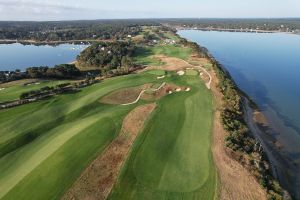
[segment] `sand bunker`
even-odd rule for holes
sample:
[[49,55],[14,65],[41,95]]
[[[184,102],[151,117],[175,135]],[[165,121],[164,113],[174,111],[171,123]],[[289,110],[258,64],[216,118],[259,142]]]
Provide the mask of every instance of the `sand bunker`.
[[185,72],[181,70],[176,73],[180,76],[181,76],[185,74]]
[[161,79],[165,78],[165,75],[161,76],[158,76],[157,79]]

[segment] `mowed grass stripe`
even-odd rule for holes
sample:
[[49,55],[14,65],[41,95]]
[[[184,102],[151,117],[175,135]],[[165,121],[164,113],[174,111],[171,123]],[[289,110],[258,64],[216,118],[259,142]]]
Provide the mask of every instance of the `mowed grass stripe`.
[[[113,139],[118,134],[119,128],[113,121],[108,118],[103,118],[85,129],[81,133],[74,136],[53,154],[50,156],[15,186],[3,199],[26,199],[30,200],[51,199],[60,199],[60,198],[66,190],[76,179],[84,169],[88,163],[92,161]],[[83,141],[87,142],[84,144],[81,142]]]
[[19,164],[12,175],[3,180],[3,176],[0,180],[0,198],[2,197],[21,180],[49,156],[52,154],[71,138],[98,120],[97,118],[88,118],[77,122],[61,126],[53,130],[50,134],[55,133],[55,137],[54,137],[47,141],[47,143],[42,145],[42,147],[37,151],[31,154],[30,158],[25,161],[20,165]]

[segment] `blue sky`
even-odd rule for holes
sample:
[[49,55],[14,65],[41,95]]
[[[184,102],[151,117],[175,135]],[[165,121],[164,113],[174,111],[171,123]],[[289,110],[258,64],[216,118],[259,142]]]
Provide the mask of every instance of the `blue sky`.
[[122,18],[187,18],[191,17],[196,18],[246,18],[263,17],[267,18],[278,17],[300,17],[300,0],[0,0],[0,20],[61,20],[84,19],[99,19]]

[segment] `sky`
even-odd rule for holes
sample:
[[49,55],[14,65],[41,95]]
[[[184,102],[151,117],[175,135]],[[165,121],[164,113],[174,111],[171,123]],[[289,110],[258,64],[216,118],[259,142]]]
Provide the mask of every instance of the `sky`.
[[13,20],[21,21],[28,20],[40,21],[51,20],[67,20],[90,19],[109,19],[132,18],[271,18],[294,17],[300,17],[300,0],[0,0],[0,21]]

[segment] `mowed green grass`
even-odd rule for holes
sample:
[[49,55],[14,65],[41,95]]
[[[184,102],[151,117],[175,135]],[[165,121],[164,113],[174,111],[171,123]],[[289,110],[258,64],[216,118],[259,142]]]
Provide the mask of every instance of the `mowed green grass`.
[[159,76],[162,76],[166,74],[167,73],[163,70],[149,70],[151,71],[147,71],[147,73]]
[[212,108],[212,98],[210,93],[205,87],[198,77],[182,76],[184,77],[174,76],[168,80],[179,85],[188,85],[193,89],[189,92],[174,93],[165,97],[158,102],[158,107],[134,146],[130,156],[124,167],[117,183],[108,199],[120,199],[124,200],[129,199],[184,199],[213,199],[216,197],[217,185],[217,177],[211,153],[211,138],[213,113]]
[[127,106],[113,105],[107,105],[99,103],[99,99],[105,95],[115,90],[140,85],[151,82],[156,81],[156,75],[146,74],[131,75],[109,79],[102,82],[83,89],[79,93],[61,95],[45,100],[13,108],[0,111],[0,199],[20,199],[24,200],[45,199],[59,199],[77,178],[85,167],[118,135],[123,119],[136,105]]
[[197,76],[199,74],[197,70],[191,69],[187,69],[186,71],[186,75],[189,76]]
[[179,46],[180,45],[158,45],[151,47],[139,48],[134,58],[134,61],[140,64],[146,65],[159,66],[163,65],[164,63],[157,59],[153,58],[153,55],[163,55],[171,57],[174,57],[186,60],[188,59],[192,52],[192,49]]
[[[9,87],[2,87],[6,89],[0,90],[0,103],[3,102],[10,101],[14,100],[19,99],[20,94],[33,90],[36,90],[46,86],[55,86],[64,83],[69,82],[71,81],[63,80],[50,80],[48,81],[42,81],[38,82],[38,84],[33,83],[33,84],[25,86],[17,81],[19,83],[14,85],[12,84],[11,83]],[[0,83],[0,88],[2,88],[1,84]]]

